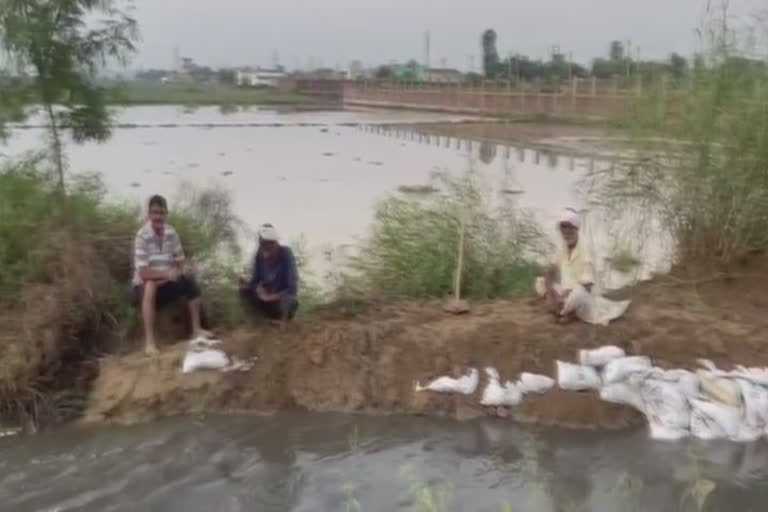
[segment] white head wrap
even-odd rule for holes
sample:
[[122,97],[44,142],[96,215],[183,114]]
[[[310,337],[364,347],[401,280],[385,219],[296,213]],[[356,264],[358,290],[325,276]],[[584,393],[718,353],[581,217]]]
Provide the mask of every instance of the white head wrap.
[[267,224],[261,225],[258,231],[258,236],[260,240],[273,242],[277,242],[279,239],[278,233],[272,224]]
[[569,208],[563,211],[558,221],[558,226],[562,224],[569,224],[577,229],[581,229],[581,219],[579,215],[573,210]]

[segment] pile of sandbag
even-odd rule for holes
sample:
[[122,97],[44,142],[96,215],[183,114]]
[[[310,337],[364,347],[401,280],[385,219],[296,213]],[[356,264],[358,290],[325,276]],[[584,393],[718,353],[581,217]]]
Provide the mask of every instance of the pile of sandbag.
[[186,374],[201,370],[217,370],[222,372],[241,371],[249,371],[255,363],[256,358],[246,361],[241,360],[236,357],[227,355],[222,348],[222,342],[217,339],[199,337],[189,341],[185,355],[182,364],[182,373]]
[[[525,372],[520,375],[517,381],[506,380],[503,385],[498,371],[492,367],[486,367],[485,371],[487,382],[482,394],[480,404],[487,406],[511,406],[518,405],[526,393],[544,393],[555,385],[555,380],[547,376]],[[458,379],[446,376],[439,377],[423,386],[416,382],[415,387],[416,392],[429,391],[470,395],[476,391],[480,380],[478,369],[470,368],[468,373]]]
[[699,360],[701,368],[695,372],[680,369],[666,370],[653,366],[650,358],[643,356],[627,356],[620,347],[606,346],[597,349],[579,351],[579,364],[557,361],[558,383],[562,389],[580,391],[593,390],[598,391],[601,399],[608,402],[629,405],[646,415],[651,438],[666,440],[679,439],[690,435],[702,439],[728,439],[740,442],[754,441],[768,431],[768,369],[739,367],[729,372],[717,369],[711,361]]
[[[768,433],[768,369],[738,367],[731,371],[720,370],[709,360],[699,360],[700,369],[694,372],[682,369],[665,370],[654,366],[648,356],[629,356],[620,347],[609,345],[595,349],[579,350],[577,363],[556,361],[557,383],[561,389],[580,392],[589,391],[597,392],[603,401],[631,406],[644,414],[647,419],[651,438],[662,440],[674,440],[689,436],[707,440],[728,439],[739,442],[751,442]],[[547,392],[556,382],[551,377],[523,372],[516,381],[502,380],[496,368],[489,367],[484,370],[487,380],[480,397],[480,404],[487,406],[515,406],[521,402],[525,394]],[[425,385],[415,384],[415,390],[470,395],[475,394],[480,382],[480,372],[472,367],[466,374],[458,378],[446,376],[438,377]]]

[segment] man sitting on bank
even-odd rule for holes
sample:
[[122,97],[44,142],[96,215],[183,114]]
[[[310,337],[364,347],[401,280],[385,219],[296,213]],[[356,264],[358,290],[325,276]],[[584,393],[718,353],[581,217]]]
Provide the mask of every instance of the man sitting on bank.
[[258,241],[259,245],[254,260],[250,280],[240,279],[240,295],[249,308],[270,319],[286,321],[293,318],[298,308],[298,273],[294,254],[289,247],[280,245],[278,233],[271,224],[264,224],[258,230]]
[[166,223],[168,210],[165,198],[159,195],[155,195],[150,198],[148,205],[148,221],[137,233],[134,245],[134,272],[133,285],[135,301],[140,305],[145,337],[145,350],[148,355],[158,354],[154,330],[155,310],[180,298],[186,299],[193,329],[193,337],[210,335],[201,328],[200,311],[200,290],[193,277],[184,272],[185,257],[180,239],[174,228]]
[[595,276],[593,264],[588,251],[580,237],[581,218],[573,209],[567,209],[561,216],[557,225],[560,236],[555,250],[551,257],[543,278],[538,278],[536,284],[536,292],[545,298],[548,310],[557,317],[559,322],[566,323],[575,317],[587,323],[606,325],[611,321],[623,315],[631,301],[611,301],[594,292]]

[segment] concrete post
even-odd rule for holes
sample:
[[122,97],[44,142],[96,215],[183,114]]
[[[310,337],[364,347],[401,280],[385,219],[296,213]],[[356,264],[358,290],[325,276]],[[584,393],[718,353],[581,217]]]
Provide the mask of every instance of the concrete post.
[[591,96],[595,97],[597,94],[597,79],[594,75],[591,78]]

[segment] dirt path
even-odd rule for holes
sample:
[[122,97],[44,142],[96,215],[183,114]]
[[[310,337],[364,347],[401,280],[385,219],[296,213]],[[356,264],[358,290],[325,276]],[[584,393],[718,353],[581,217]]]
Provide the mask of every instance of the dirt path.
[[473,398],[414,392],[414,381],[490,365],[497,367],[503,378],[516,378],[519,372],[530,371],[554,375],[554,360],[574,361],[578,349],[612,343],[620,345],[630,353],[650,355],[662,367],[692,367],[696,358],[707,357],[726,367],[732,364],[768,365],[768,351],[763,349],[768,317],[768,274],[754,269],[737,279],[710,281],[695,285],[667,278],[627,291],[634,301],[626,317],[606,328],[577,324],[562,327],[541,312],[541,305],[535,300],[474,304],[471,315],[456,317],[443,313],[438,303],[369,306],[365,312],[346,312],[339,308],[304,323],[295,323],[285,333],[268,326],[245,328],[224,337],[228,351],[244,357],[258,355],[258,364],[248,373],[201,372],[183,376],[179,373],[185,345],[166,346],[158,359],[149,359],[139,354],[103,359],[84,421],[126,423],[143,422],[167,415],[221,411],[271,411],[288,408],[328,411],[446,415],[464,419],[485,415],[509,415],[520,421],[585,428],[619,428],[643,422],[641,417],[629,408],[599,402],[595,393],[576,393],[554,390],[540,396],[527,396],[519,407],[509,410],[482,407],[477,403],[484,381]]

